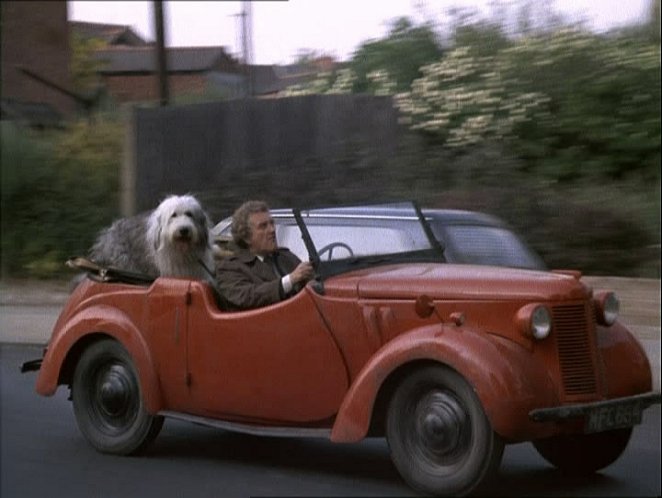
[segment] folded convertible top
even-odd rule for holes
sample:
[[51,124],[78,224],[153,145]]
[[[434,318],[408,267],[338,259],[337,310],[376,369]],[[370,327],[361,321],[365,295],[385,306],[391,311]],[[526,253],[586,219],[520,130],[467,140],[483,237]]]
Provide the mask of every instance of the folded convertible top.
[[157,277],[111,267],[103,267],[96,263],[84,257],[74,257],[67,260],[66,265],[72,268],[85,271],[91,279],[101,282],[117,282],[141,285],[151,284]]

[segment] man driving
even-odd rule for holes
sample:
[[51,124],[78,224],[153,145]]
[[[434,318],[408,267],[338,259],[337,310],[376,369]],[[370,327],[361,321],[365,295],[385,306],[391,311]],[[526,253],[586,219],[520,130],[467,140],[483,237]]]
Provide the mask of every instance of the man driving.
[[241,310],[257,308],[281,301],[293,295],[305,285],[313,276],[313,268],[311,262],[303,262],[286,248],[278,247],[274,222],[267,204],[262,201],[248,201],[239,207],[233,215],[232,226],[232,237],[236,248],[232,255],[222,258],[217,266],[216,275],[221,306],[230,310]]

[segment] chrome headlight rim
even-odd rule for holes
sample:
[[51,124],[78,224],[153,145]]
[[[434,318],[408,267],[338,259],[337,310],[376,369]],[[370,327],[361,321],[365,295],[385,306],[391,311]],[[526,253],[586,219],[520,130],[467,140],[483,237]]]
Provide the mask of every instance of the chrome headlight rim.
[[534,308],[531,314],[530,325],[530,332],[532,337],[537,340],[542,340],[546,338],[550,335],[552,328],[552,317],[548,308],[542,304]]
[[551,334],[553,327],[553,321],[551,312],[546,305],[539,303],[531,303],[520,308],[517,314],[517,321],[522,335],[530,340],[541,341],[545,339]]
[[620,302],[614,292],[608,291],[599,293],[595,296],[596,310],[596,318],[599,324],[607,326],[611,326],[618,320],[620,313]]

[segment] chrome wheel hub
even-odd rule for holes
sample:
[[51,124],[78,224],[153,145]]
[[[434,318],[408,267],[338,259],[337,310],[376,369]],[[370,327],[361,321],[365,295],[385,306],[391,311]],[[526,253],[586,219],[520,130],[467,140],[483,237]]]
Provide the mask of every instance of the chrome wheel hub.
[[468,416],[456,399],[447,393],[440,391],[434,391],[423,397],[418,404],[415,413],[415,422],[417,435],[422,447],[428,451],[438,456],[451,454],[462,449],[468,423]]
[[112,418],[116,417],[120,417],[125,413],[131,402],[131,385],[130,374],[123,365],[113,365],[99,377],[97,401],[101,411],[107,416]]

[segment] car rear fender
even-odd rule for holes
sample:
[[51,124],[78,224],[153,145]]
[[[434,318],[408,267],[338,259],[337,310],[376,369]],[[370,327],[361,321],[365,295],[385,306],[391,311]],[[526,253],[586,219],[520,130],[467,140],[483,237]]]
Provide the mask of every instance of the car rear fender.
[[126,314],[114,307],[103,305],[97,305],[84,309],[76,314],[55,330],[49,344],[40,369],[36,385],[36,392],[47,397],[53,395],[59,384],[67,382],[65,372],[72,372],[83,350],[98,339],[106,337],[113,338],[122,344],[130,354],[137,371],[146,407],[150,413],[157,413],[161,408],[161,396],[155,367],[148,346],[138,328]]
[[533,360],[528,350],[510,341],[463,327],[436,324],[423,327],[399,336],[382,347],[363,368],[352,384],[337,414],[330,439],[336,442],[356,442],[365,437],[369,430],[377,397],[380,393],[388,396],[404,373],[421,362],[435,362],[452,368],[462,375],[475,390],[495,431],[508,439],[523,439],[532,426],[527,416],[530,410],[539,406],[555,406],[558,402],[552,381],[542,367]]

